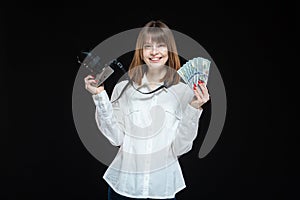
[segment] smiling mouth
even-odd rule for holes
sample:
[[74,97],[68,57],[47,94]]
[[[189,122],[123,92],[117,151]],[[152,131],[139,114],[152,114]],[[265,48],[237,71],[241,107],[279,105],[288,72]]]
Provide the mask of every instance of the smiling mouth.
[[153,62],[157,62],[161,60],[163,58],[161,57],[152,57],[154,58],[149,58],[149,60]]

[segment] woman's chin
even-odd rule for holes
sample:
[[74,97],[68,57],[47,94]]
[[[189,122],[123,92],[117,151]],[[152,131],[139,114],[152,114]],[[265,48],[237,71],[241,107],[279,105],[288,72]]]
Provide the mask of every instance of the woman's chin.
[[160,63],[156,62],[158,63],[154,62],[152,62],[148,64],[148,67],[151,69],[162,69],[166,66],[165,65],[164,63]]

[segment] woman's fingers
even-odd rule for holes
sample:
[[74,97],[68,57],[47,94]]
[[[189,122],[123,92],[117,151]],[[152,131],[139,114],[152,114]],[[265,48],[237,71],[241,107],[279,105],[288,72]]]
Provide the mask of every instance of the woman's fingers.
[[88,82],[88,80],[93,79],[95,78],[91,75],[89,75],[85,77],[84,80],[86,82]]
[[87,80],[86,83],[90,85],[93,83],[97,83],[97,81],[93,79],[89,79],[91,80]]
[[198,83],[199,87],[195,84],[194,85],[194,93],[197,100],[202,105],[208,101],[209,99],[209,95],[208,90],[205,84],[204,83],[199,81]]
[[86,85],[91,85],[92,83],[96,83],[97,82],[92,75],[89,75],[85,77],[84,80]]
[[202,102],[203,96],[203,95],[200,89],[198,89],[200,88],[196,86],[196,83],[194,86],[194,93],[198,101]]
[[89,91],[90,93],[95,94],[99,92],[99,91],[103,88],[99,89],[94,85],[93,84],[97,83],[97,82],[92,75],[89,75],[84,78],[85,85],[85,89]]
[[192,101],[189,103],[194,107],[200,109],[202,105],[206,103],[209,99],[209,95],[208,90],[206,86],[203,82],[199,81],[198,84],[199,85],[198,87],[195,83],[193,89],[194,93],[194,97]]
[[203,99],[206,103],[208,101],[210,97],[209,96],[208,90],[205,84],[204,83],[200,83],[199,85],[202,91],[203,97]]

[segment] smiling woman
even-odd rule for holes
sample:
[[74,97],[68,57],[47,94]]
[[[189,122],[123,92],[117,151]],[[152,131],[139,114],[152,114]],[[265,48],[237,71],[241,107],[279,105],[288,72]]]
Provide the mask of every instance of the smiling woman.
[[180,60],[178,55],[175,41],[172,33],[168,26],[160,21],[149,21],[145,26],[140,32],[137,39],[136,46],[136,50],[133,59],[129,68],[129,74],[132,80],[140,85],[144,73],[146,73],[148,80],[153,81],[158,81],[160,82],[166,80],[166,85],[171,85],[179,82],[180,78],[177,73],[174,73],[174,70],[178,70],[180,67]]
[[[148,67],[148,68],[145,69],[149,69],[146,74],[148,78],[148,80],[153,81],[157,81],[162,80],[165,75],[166,75],[166,70],[165,63],[167,62],[168,58],[168,49],[166,44],[165,43],[161,43],[153,42],[151,38],[149,38],[149,40],[143,46],[143,51],[144,61]],[[157,72],[163,72],[162,75],[163,77],[159,77],[159,80],[151,80],[150,77],[154,78],[156,74],[152,74],[156,71]]]
[[[112,145],[120,147],[116,156],[106,171],[103,177],[108,184],[108,200],[125,199],[144,199],[148,198],[159,199],[175,199],[176,194],[186,187],[180,165],[178,161],[178,157],[190,151],[198,132],[198,122],[203,110],[201,106],[209,100],[209,94],[205,84],[200,83],[191,90],[189,86],[181,81],[177,71],[180,67],[180,62],[173,34],[166,24],[160,21],[150,21],[140,30],[136,43],[136,47],[132,61],[129,67],[129,77],[132,84],[128,84],[130,80],[123,80],[115,85],[110,100],[103,85],[99,87],[94,86],[95,81],[93,77],[89,75],[85,77],[85,88],[91,93],[96,107],[95,118],[100,131]],[[167,87],[157,87],[163,85]]]

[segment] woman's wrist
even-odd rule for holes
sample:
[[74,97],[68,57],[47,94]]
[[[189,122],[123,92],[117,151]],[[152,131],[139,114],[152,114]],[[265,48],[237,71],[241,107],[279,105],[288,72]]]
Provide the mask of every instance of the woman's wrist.
[[101,91],[97,90],[93,93],[93,95],[97,95],[104,91],[105,90],[99,90]]
[[196,109],[200,109],[201,111],[202,108],[200,104],[198,102],[194,101],[190,103],[191,106]]
[[100,92],[96,90],[93,94],[94,95],[98,95]]

